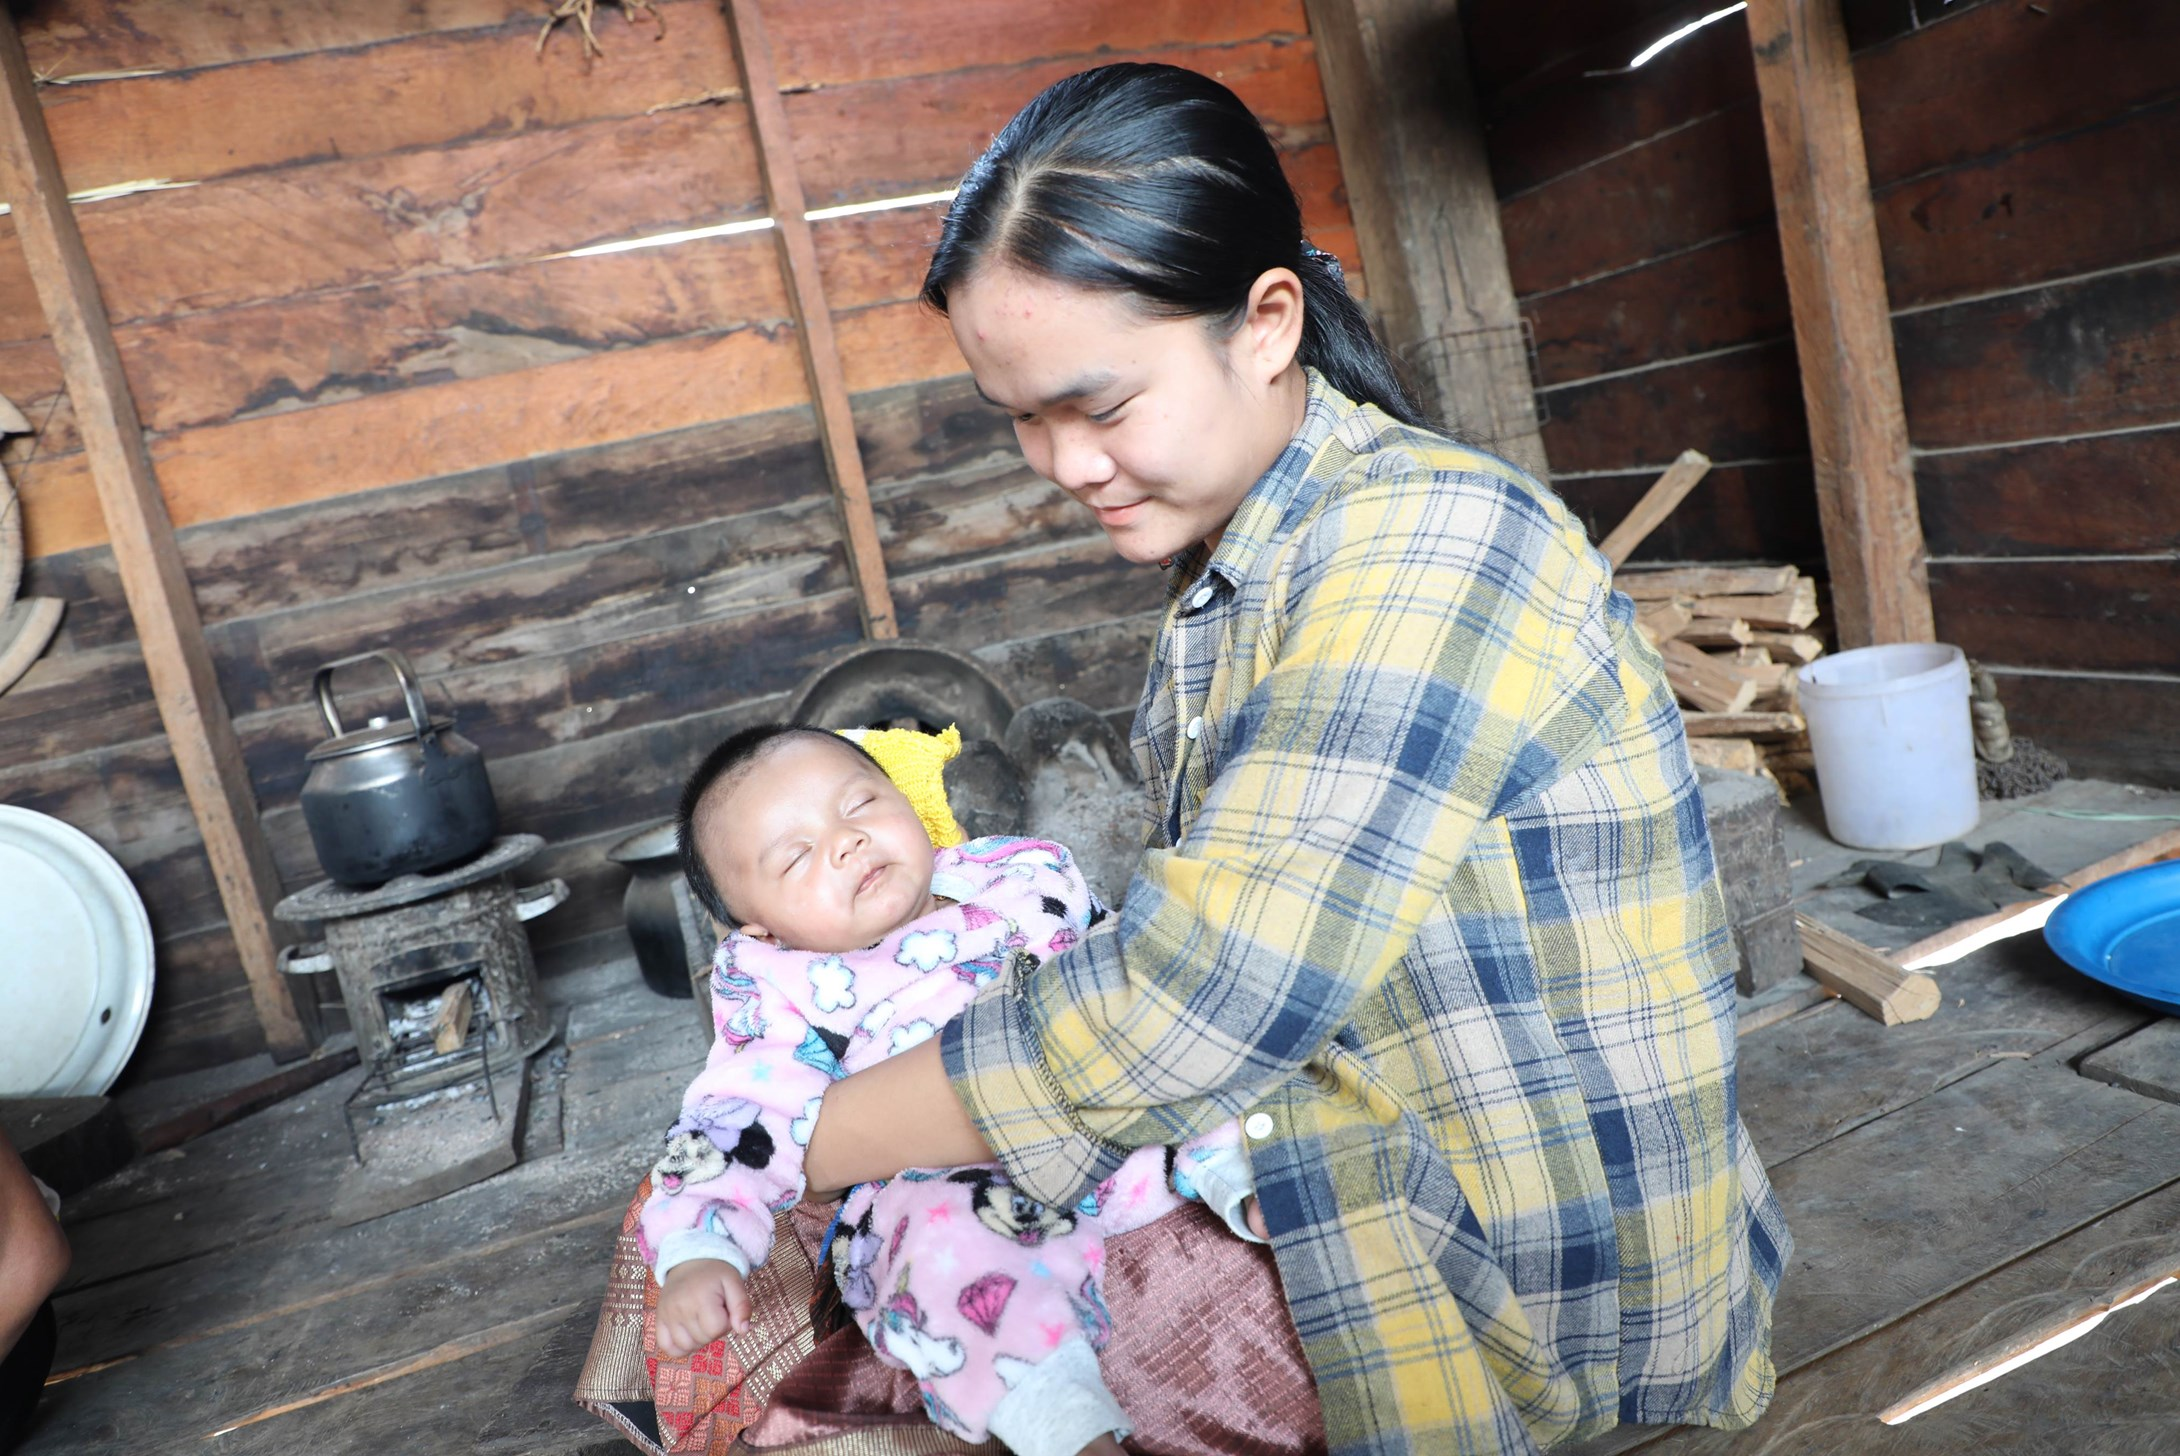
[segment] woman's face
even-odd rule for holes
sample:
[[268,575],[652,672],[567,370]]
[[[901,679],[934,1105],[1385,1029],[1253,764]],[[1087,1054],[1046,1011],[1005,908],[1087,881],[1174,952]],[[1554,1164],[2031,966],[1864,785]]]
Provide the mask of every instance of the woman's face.
[[951,330],[985,398],[1010,413],[1028,464],[1094,512],[1121,557],[1138,563],[1157,562],[1200,541],[1215,541],[1249,490],[1300,426],[1307,385],[1294,357],[1303,318],[1299,283],[1291,271],[1275,268],[1258,280],[1240,326],[1223,338],[1202,320],[1148,317],[1120,294],[1088,290],[999,264],[981,268],[948,296]]

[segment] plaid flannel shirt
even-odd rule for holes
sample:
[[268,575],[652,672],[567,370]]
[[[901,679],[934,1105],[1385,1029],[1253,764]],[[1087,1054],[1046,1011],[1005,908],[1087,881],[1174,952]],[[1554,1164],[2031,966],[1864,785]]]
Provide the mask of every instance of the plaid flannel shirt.
[[1235,514],[1216,550],[1182,556],[1134,733],[1156,820],[1119,917],[1003,994],[977,1003],[941,1033],[947,1069],[965,1105],[1018,1181],[1043,1201],[1068,1204],[1137,1146],[1178,1141],[1239,1114],[1288,1302],[1317,1380],[1334,1453],[1526,1452],[1634,1421],[1746,1426],[1769,1403],[1771,1298],[1790,1246],[1772,1191],[1736,1111],[1730,933],[1697,787],[1672,694],[1581,526],[1555,497],[1513,466],[1347,401],[1312,371],[1304,425]]

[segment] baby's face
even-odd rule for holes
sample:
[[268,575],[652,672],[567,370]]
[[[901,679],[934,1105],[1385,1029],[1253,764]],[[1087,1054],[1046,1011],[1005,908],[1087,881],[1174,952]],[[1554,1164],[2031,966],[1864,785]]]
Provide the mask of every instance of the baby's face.
[[799,951],[840,952],[865,948],[932,909],[933,845],[909,802],[879,768],[850,745],[800,733],[779,742],[726,790],[713,789],[695,824],[700,855],[728,904],[742,919],[744,932]]

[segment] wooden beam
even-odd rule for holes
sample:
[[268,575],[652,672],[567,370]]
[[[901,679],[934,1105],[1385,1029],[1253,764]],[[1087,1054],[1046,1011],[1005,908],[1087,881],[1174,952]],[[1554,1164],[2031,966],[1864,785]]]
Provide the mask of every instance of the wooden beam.
[[1791,306],[1839,641],[1843,647],[1934,640],[1924,548],[1856,93],[1839,0],[1751,0],[1747,12]]
[[308,1051],[308,1041],[276,959],[278,946],[270,911],[281,885],[230,718],[217,684],[195,599],[185,573],[102,299],[71,205],[14,20],[0,15],[0,78],[8,97],[0,112],[0,181],[55,346],[164,728],[200,830],[269,1049],[284,1061]]
[[866,635],[874,639],[897,639],[899,632],[830,309],[826,297],[760,0],[725,0],[729,29],[751,109],[770,214],[774,220],[823,447],[849,549],[849,563],[857,586]]
[[1305,0],[1372,305],[1392,345],[1418,377],[1426,409],[1542,478],[1549,478],[1522,320],[1517,308],[1456,4],[1451,0]]
[[1615,571],[1624,564],[1633,550],[1655,530],[1710,469],[1711,460],[1699,451],[1687,448],[1653,484],[1619,525],[1599,544],[1598,549]]
[[1887,1026],[1928,1019],[1942,1001],[1936,981],[1928,975],[1907,971],[1881,953],[1798,911],[1795,918],[1802,944],[1807,974],[1848,1002]]

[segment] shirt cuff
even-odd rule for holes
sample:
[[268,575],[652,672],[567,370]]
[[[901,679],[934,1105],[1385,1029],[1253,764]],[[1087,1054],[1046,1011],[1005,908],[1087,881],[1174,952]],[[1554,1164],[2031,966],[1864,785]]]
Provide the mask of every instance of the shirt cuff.
[[1008,994],[991,995],[973,1002],[940,1030],[940,1047],[945,1068],[960,1101],[1015,1183],[1040,1202],[1059,1207],[1071,1207],[1086,1191],[1116,1171],[1130,1151],[1094,1137],[1072,1120],[1066,1095],[1047,1065],[1017,984]]
[[1217,1149],[1198,1158],[1184,1153],[1190,1164],[1178,1172],[1193,1184],[1196,1195],[1225,1222],[1236,1236],[1248,1242],[1262,1244],[1269,1242],[1248,1228],[1244,1205],[1254,1191],[1253,1175],[1246,1156],[1238,1146]]
[[662,1285],[673,1268],[680,1264],[699,1259],[716,1259],[727,1263],[746,1279],[751,1271],[748,1258],[731,1239],[721,1234],[701,1229],[691,1229],[668,1233],[661,1238],[653,1270],[654,1278]]

